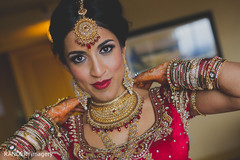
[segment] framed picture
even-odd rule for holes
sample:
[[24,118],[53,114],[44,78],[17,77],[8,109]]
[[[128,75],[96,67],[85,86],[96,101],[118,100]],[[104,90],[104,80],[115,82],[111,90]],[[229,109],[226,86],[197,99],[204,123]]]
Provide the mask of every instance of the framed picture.
[[126,57],[129,67],[133,74],[138,74],[144,71],[159,65],[160,64],[175,58],[179,57],[183,59],[198,58],[208,58],[216,56],[221,56],[221,51],[217,36],[212,13],[209,11],[197,14],[175,20],[161,24],[156,25],[141,29],[131,32],[127,42]]

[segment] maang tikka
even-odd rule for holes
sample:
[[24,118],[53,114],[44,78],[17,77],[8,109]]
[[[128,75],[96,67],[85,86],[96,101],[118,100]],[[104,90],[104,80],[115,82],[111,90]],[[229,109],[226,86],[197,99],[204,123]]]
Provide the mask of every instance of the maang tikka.
[[89,18],[86,18],[85,16],[87,12],[87,8],[86,10],[83,5],[83,0],[79,0],[80,6],[80,8],[78,12],[79,18],[79,19],[76,23],[74,27],[74,32],[76,37],[76,41],[79,45],[84,46],[86,46],[89,50],[91,47],[91,45],[94,45],[96,41],[97,42],[100,37],[97,31],[97,26],[96,21],[93,20]]
[[88,99],[90,96],[88,93],[81,90],[76,81],[73,81],[73,86],[75,95],[78,100],[81,104],[83,106],[84,110],[87,110],[88,109],[87,105]]
[[128,67],[125,58],[124,60],[125,68],[125,72],[123,82],[123,84],[128,91],[132,96],[133,93],[133,88],[134,80],[130,71]]

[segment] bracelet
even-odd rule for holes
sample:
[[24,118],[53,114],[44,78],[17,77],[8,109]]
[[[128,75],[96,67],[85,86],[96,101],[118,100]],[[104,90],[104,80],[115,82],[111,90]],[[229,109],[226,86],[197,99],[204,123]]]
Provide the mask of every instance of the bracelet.
[[0,151],[9,152],[13,156],[20,160],[26,159],[30,159],[33,155],[33,153],[35,153],[44,149],[49,142],[51,138],[62,136],[59,132],[59,128],[57,125],[49,115],[45,112],[40,111],[36,111],[31,117],[28,123],[23,126],[17,131],[16,131],[14,135],[4,142],[0,147]]
[[196,96],[197,92],[195,91],[193,91],[191,95],[191,101],[193,109],[200,115],[204,115],[205,117],[205,114],[202,114],[198,109],[196,105]]
[[171,76],[172,77],[170,74],[172,65],[174,64],[172,63],[178,59],[175,59],[171,61],[170,62],[168,65],[167,70],[167,74],[168,84],[169,84],[172,91],[176,90],[176,88],[173,84],[171,80]]
[[218,73],[220,72],[222,67],[225,61],[226,60],[219,57],[215,57],[213,58],[197,59],[187,60],[175,59],[170,62],[167,68],[167,77],[169,85],[172,91],[181,90],[179,89],[200,90],[208,89],[210,90],[219,88],[219,86],[218,82],[220,74]]
[[226,61],[223,61],[219,66],[217,70],[216,79],[216,88],[219,89],[220,89],[219,83],[219,79],[222,69],[222,68]]
[[[51,139],[60,137],[62,136],[60,132],[59,133],[59,128],[58,126],[52,118],[48,115],[48,111],[50,110],[52,106],[46,106],[46,107],[42,109],[39,111],[35,111],[35,112],[30,118],[28,122],[28,123],[23,126],[17,131],[0,146],[0,151],[9,152],[8,156],[9,155],[12,156],[18,159],[18,160],[31,159],[32,156],[37,152],[45,149],[45,148]],[[58,99],[54,106],[57,105],[68,98],[67,96],[66,98]]]

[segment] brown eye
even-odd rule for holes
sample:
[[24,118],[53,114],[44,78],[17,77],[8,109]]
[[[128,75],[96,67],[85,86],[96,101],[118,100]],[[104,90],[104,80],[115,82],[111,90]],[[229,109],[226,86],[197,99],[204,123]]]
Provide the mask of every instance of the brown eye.
[[107,46],[103,46],[100,51],[100,54],[106,54],[112,51],[112,49],[116,46],[112,45],[105,45]]
[[80,63],[84,61],[85,61],[86,57],[82,55],[78,55],[71,57],[70,60],[75,63],[75,64]]

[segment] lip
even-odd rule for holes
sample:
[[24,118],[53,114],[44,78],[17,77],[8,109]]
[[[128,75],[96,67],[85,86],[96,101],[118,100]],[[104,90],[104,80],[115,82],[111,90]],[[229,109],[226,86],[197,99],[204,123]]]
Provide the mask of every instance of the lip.
[[95,88],[100,90],[103,89],[107,88],[110,84],[111,83],[111,79],[106,79],[106,80],[95,82],[97,83],[92,84],[93,88],[94,86]]

